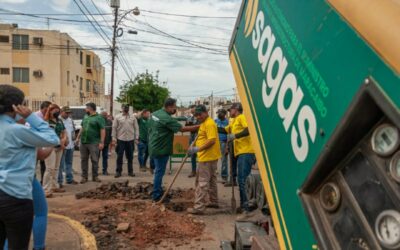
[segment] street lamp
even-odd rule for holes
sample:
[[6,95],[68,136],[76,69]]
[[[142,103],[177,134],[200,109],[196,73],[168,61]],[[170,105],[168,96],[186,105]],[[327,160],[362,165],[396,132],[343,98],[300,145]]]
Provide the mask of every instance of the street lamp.
[[[125,11],[120,18],[121,19],[118,19],[120,3],[120,0],[111,0],[110,2],[110,6],[115,9],[114,10],[114,15],[113,36],[111,52],[112,56],[111,73],[111,79],[110,100],[110,113],[112,116],[113,112],[114,90],[115,65],[116,49],[116,38],[122,36],[123,32],[123,30],[118,28],[119,25],[126,16],[131,13],[132,14],[136,16],[140,15],[140,11],[138,7],[136,7],[133,9]],[[138,32],[137,31],[129,30],[128,33],[131,34],[135,34],[135,36]]]
[[137,35],[138,33],[138,31],[134,30],[128,30],[128,34],[130,34]]

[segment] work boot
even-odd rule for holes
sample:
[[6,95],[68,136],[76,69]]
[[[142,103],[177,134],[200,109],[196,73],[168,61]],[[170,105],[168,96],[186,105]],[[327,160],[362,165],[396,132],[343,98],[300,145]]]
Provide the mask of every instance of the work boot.
[[103,176],[108,176],[110,174],[106,171],[104,171],[102,172]]
[[196,172],[191,172],[191,174],[189,174],[188,178],[192,178],[196,176]]
[[102,181],[97,177],[93,177],[92,181],[95,182],[101,183],[100,182]]
[[204,215],[204,212],[200,210],[198,210],[194,208],[188,208],[187,211],[187,213],[195,215]]
[[249,220],[253,215],[254,217],[255,213],[254,211],[249,211],[245,210],[242,214],[242,215],[237,216],[236,221],[239,222],[243,222]]
[[80,184],[84,184],[88,182],[88,179],[86,178],[82,178],[80,182]]
[[57,193],[64,193],[65,191],[65,189],[61,188],[56,188],[52,189],[52,192]]
[[121,173],[116,173],[114,177],[117,178],[121,177]]
[[154,173],[154,169],[150,168],[149,169],[150,172],[153,176]]
[[144,166],[141,166],[140,169],[141,172],[146,172],[147,170],[148,169]]
[[129,173],[128,176],[133,177],[135,177],[135,174],[133,173]]

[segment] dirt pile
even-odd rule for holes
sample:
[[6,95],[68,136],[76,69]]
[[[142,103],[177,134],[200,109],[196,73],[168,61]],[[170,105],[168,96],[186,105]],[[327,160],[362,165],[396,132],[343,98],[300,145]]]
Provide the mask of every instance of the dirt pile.
[[78,199],[84,198],[105,200],[112,199],[119,199],[129,201],[129,200],[144,199],[151,199],[151,194],[153,190],[153,185],[148,182],[142,182],[138,183],[134,186],[129,186],[129,180],[124,182],[115,182],[101,185],[100,187],[84,192],[78,193],[74,196]]
[[[142,249],[154,245],[158,245],[165,240],[176,246],[181,246],[190,243],[191,239],[201,236],[205,227],[204,223],[185,214],[180,214],[170,210],[167,207],[155,205],[147,201],[141,201],[122,204],[115,206],[104,206],[101,210],[87,212],[85,220],[82,223],[95,235],[99,249],[109,250],[120,249]],[[126,230],[116,230],[123,225],[128,226]]]

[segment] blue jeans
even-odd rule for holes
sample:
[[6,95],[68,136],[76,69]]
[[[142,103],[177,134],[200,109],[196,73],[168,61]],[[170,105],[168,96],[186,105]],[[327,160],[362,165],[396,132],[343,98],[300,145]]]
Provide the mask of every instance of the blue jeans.
[[152,199],[157,202],[162,196],[163,195],[162,184],[163,177],[165,173],[167,164],[169,159],[169,158],[168,154],[167,156],[161,156],[153,157],[155,167],[154,176]]
[[222,157],[221,158],[221,176],[223,179],[227,179],[228,177],[228,158],[226,153],[225,155],[226,149],[226,145],[228,144],[224,141],[220,141],[220,148]]
[[105,144],[103,150],[101,151],[102,159],[102,172],[105,173],[107,172],[108,168],[108,162],[109,154],[108,156],[109,150],[109,144]]
[[[38,180],[34,178],[32,185],[33,207],[34,213],[33,228],[32,226],[33,236],[33,246],[35,250],[45,249],[45,240],[46,238],[47,226],[48,208],[46,199],[43,188]],[[7,241],[4,247],[4,250],[8,249]]]
[[62,156],[61,160],[60,165],[58,176],[58,182],[59,184],[63,184],[63,172],[67,173],[66,174],[66,182],[69,183],[73,182],[74,178],[73,177],[73,157],[74,149],[65,149]]
[[237,162],[238,168],[238,180],[240,196],[240,205],[243,210],[249,211],[248,200],[246,192],[246,180],[249,175],[250,175],[253,163],[254,165],[256,160],[255,158],[255,154],[243,154],[238,156]]
[[[142,167],[146,167],[148,159],[149,159],[148,144],[148,143],[141,140],[140,141],[138,147],[138,156],[139,166]],[[155,168],[154,166],[154,162],[152,158],[150,158],[150,166],[153,170]]]

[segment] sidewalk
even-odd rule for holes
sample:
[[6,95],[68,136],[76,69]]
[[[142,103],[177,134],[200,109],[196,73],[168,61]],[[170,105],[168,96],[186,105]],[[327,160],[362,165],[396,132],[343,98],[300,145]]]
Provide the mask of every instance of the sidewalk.
[[79,250],[83,249],[88,250],[92,250],[96,249],[96,243],[94,238],[89,232],[85,230],[83,226],[67,217],[62,216],[53,214],[50,214],[48,220],[48,228],[46,240],[46,249],[51,250],[72,250],[70,249]]

